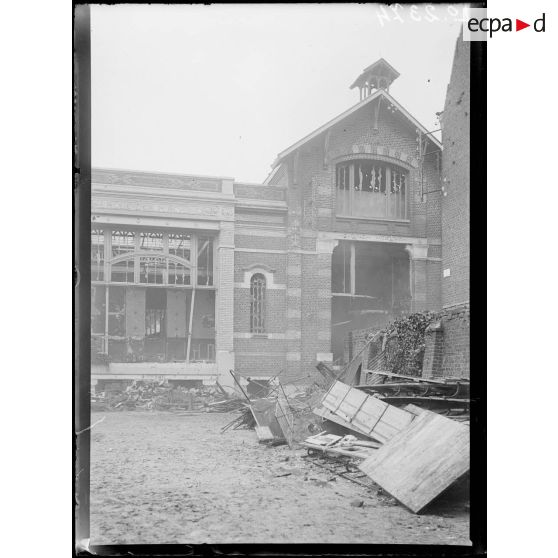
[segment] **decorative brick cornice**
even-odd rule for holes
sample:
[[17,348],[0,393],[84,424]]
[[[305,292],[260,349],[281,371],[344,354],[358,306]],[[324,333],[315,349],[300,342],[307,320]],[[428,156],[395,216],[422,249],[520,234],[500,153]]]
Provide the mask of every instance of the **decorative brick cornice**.
[[234,207],[226,205],[187,202],[189,203],[181,203],[166,201],[160,201],[144,199],[132,199],[92,196],[92,210],[101,213],[118,213],[140,215],[156,214],[175,215],[179,215],[182,217],[188,217],[204,219],[225,220],[234,220]]
[[162,173],[155,173],[106,169],[92,169],[92,183],[123,185],[138,187],[155,187],[188,190],[194,190],[210,192],[222,192],[222,178],[216,177],[206,177],[191,175],[182,175]]

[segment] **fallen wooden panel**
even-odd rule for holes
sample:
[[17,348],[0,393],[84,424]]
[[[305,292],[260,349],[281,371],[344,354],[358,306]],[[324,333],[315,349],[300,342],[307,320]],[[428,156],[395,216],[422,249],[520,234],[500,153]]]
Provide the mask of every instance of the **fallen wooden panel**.
[[273,434],[269,428],[268,426],[256,426],[255,429],[256,434],[260,442],[261,441],[266,441],[273,440],[274,438]]
[[414,418],[413,414],[393,406],[373,396],[368,395],[361,390],[353,388],[341,382],[335,382],[322,400],[323,406],[346,422],[352,424],[355,429],[382,442],[389,440],[409,424]]
[[267,426],[273,435],[275,439],[283,440],[284,436],[275,414],[276,401],[271,399],[259,399],[253,401],[250,409],[258,426]]
[[332,409],[335,413],[345,420],[351,422],[355,416],[356,416],[363,405],[369,397],[366,393],[356,389],[350,388],[343,399],[338,405],[337,409]]
[[388,404],[381,400],[372,396],[368,396],[362,407],[352,421],[353,424],[368,434],[373,434],[376,439],[385,442],[393,437],[411,423],[414,418],[413,414]]
[[375,438],[371,435],[367,434],[354,426],[353,424],[346,421],[326,408],[322,407],[313,409],[313,413],[318,416],[327,420],[329,420],[352,431],[370,438]]
[[328,391],[325,395],[322,401],[322,405],[333,412],[335,412],[351,388],[351,387],[341,382],[337,381],[333,383]]
[[286,397],[282,393],[277,396],[275,411],[275,417],[290,448],[294,448],[294,417]]
[[388,441],[372,456],[359,465],[359,468],[386,491],[415,513],[419,513],[423,508],[469,470],[469,427],[430,411],[425,411],[403,430]]

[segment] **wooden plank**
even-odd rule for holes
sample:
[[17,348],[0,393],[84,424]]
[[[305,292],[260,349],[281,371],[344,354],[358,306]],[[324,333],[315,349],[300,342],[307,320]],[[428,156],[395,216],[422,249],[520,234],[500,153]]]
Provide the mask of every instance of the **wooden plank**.
[[276,400],[260,399],[253,401],[250,408],[258,426],[267,426],[272,433],[274,438],[282,440],[285,438],[275,415]]
[[277,398],[275,410],[275,416],[280,427],[284,437],[290,448],[294,448],[294,417],[286,397],[283,393],[279,393]]
[[412,422],[415,417],[413,414],[388,404],[386,410],[372,431],[376,436],[381,438],[385,441],[389,440],[408,426]]
[[421,382],[442,385],[446,384],[448,382],[438,380],[428,379],[421,377],[417,377],[405,375],[398,374],[386,371],[372,370],[364,369],[361,373],[374,374],[389,377],[399,378],[408,380],[412,382]]
[[323,406],[347,423],[351,423],[357,430],[384,443],[408,425],[414,418],[413,414],[390,405],[381,399],[368,395],[363,391],[346,385],[339,381],[332,385],[322,401]]
[[354,426],[353,424],[346,421],[329,410],[322,407],[313,409],[313,413],[318,416],[327,420],[329,420],[354,432],[360,435],[363,435],[369,438],[377,439],[374,436],[362,431]]
[[417,416],[423,413],[424,409],[420,407],[413,404],[407,404],[403,409]]
[[333,384],[325,395],[322,401],[322,405],[331,411],[335,412],[341,403],[343,399],[351,388],[347,385],[338,381]]
[[274,438],[273,434],[269,428],[270,427],[264,426],[256,426],[255,429],[256,434],[260,442],[261,441],[266,441],[273,440]]
[[380,434],[375,429],[387,409],[388,404],[377,398],[368,396],[361,408],[357,416],[353,419],[352,423],[355,427],[368,434],[373,435],[378,439],[383,442],[387,440],[386,436]]
[[432,412],[425,411],[403,430],[386,443],[372,456],[359,465],[360,469],[385,490],[412,511],[418,513],[435,498],[469,470],[469,430],[467,426]]
[[343,438],[343,436],[336,435],[332,434],[329,434],[325,431],[321,433],[310,437],[305,440],[306,443],[308,443],[323,447],[324,446],[331,446],[333,445]]
[[360,448],[356,450],[352,450],[335,448],[321,446],[313,444],[306,442],[302,442],[301,445],[309,449],[333,455],[338,455],[354,457],[362,459],[365,459],[369,457],[374,453],[371,452],[380,451],[370,448]]
[[341,402],[338,407],[334,412],[346,421],[351,422],[369,396],[362,391],[350,388],[346,395]]

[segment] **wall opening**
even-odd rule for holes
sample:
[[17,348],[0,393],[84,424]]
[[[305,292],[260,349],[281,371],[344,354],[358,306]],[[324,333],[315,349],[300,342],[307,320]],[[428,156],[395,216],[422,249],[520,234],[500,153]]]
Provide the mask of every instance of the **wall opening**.
[[164,231],[152,229],[96,228],[92,230],[91,266],[92,270],[91,315],[92,363],[107,364],[111,362],[215,362],[215,314],[216,290],[214,286],[214,238],[210,235],[184,231]]
[[345,346],[349,333],[356,334],[361,330],[379,329],[394,318],[408,312],[410,308],[410,278],[409,257],[403,245],[361,242],[351,242],[341,241],[332,253],[332,298],[331,333],[333,361],[341,364],[345,359]]

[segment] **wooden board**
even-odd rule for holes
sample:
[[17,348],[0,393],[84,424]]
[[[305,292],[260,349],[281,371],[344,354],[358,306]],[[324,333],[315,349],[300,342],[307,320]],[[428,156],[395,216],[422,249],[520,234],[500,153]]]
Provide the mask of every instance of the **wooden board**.
[[280,427],[284,437],[290,448],[294,448],[294,417],[286,397],[281,392],[277,398],[275,410],[275,417]]
[[322,405],[331,411],[335,412],[351,388],[348,385],[338,381],[337,381],[332,384],[330,388],[322,400]]
[[425,411],[403,430],[386,443],[372,456],[359,465],[360,469],[391,495],[415,513],[419,513],[423,508],[469,470],[469,427],[430,411]]
[[340,417],[323,407],[313,409],[313,413],[318,416],[327,420],[329,420],[354,432],[360,435],[375,439],[372,435],[369,435],[357,428],[351,423],[344,420]]
[[408,425],[414,418],[413,414],[393,406],[356,388],[352,388],[339,381],[333,384],[322,400],[322,405],[344,421],[353,425],[355,429],[380,441],[384,442],[390,439]]
[[260,442],[261,441],[266,441],[273,440],[274,438],[273,434],[267,426],[256,426],[255,429],[256,434]]
[[259,399],[253,401],[250,407],[255,420],[258,426],[267,426],[276,439],[284,439],[283,433],[275,415],[275,411],[276,401],[267,399]]
[[371,448],[344,449],[321,446],[306,442],[302,442],[301,445],[309,449],[310,449],[332,455],[340,455],[350,457],[354,457],[362,459],[366,459],[376,451],[379,451]]

